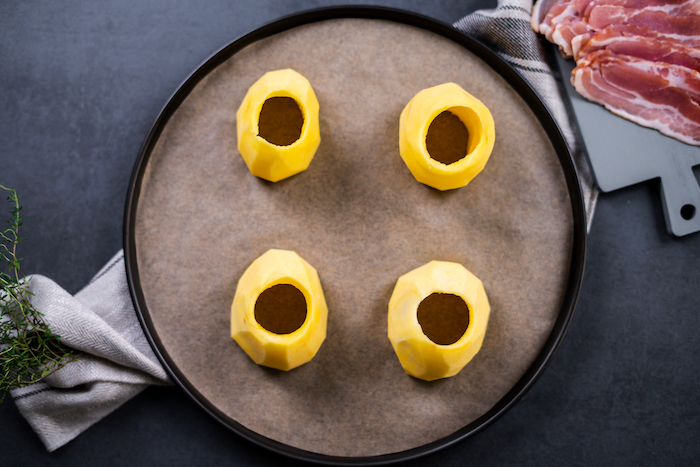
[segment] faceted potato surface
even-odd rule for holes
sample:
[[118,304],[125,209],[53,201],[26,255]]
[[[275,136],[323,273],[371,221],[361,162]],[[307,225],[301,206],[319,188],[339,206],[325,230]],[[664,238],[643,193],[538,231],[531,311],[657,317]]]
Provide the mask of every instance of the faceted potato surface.
[[[237,112],[237,127],[238,149],[251,173],[266,180],[274,182],[284,179],[307,169],[320,143],[319,116],[319,104],[309,81],[302,75],[291,69],[284,69],[266,73],[250,87]],[[264,102],[273,97],[292,97],[298,104],[304,119],[300,137],[293,143],[287,146],[279,146],[270,142],[259,136],[259,118]]]
[[[486,293],[481,281],[460,264],[441,261],[432,261],[400,277],[397,282],[390,299],[388,317],[388,336],[403,368],[410,375],[427,381],[454,376],[480,351],[490,314],[490,307]],[[417,311],[420,304],[426,297],[436,292],[457,295],[465,301],[469,309],[469,324],[463,336],[453,344],[445,345],[436,344],[425,335],[418,320]]]
[[[400,116],[399,145],[400,155],[417,181],[442,191],[466,186],[485,166],[493,149],[495,138],[495,127],[491,113],[485,105],[455,83],[447,83],[423,90],[412,98],[403,110]],[[458,117],[468,130],[469,140],[466,157],[448,165],[431,158],[426,146],[426,138],[431,122],[444,111],[449,111]]]
[[[291,251],[271,249],[259,257],[245,270],[238,283],[231,309],[231,336],[256,364],[287,371],[309,361],[315,356],[326,336],[328,310],[317,271],[296,253]],[[299,329],[289,334],[276,334],[265,329],[255,320],[255,303],[263,291],[277,284],[291,284],[303,293],[307,306],[306,319]]]

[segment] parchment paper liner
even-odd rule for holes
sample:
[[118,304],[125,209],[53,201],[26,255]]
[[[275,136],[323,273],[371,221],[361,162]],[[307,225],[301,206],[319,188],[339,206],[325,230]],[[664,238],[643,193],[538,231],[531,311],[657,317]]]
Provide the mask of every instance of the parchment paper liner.
[[[147,308],[165,350],[185,376],[211,403],[247,428],[280,442],[312,452],[338,456],[370,456],[407,450],[447,436],[484,414],[511,388],[533,361],[551,331],[565,293],[573,240],[572,211],[563,172],[544,130],[521,98],[498,74],[461,46],[425,30],[381,20],[335,19],[298,27],[248,46],[216,69],[197,85],[166,125],[148,162],[136,214],[135,236],[138,266]],[[481,352],[456,377],[429,383],[405,375],[387,338],[387,304],[397,277],[433,259],[459,262],[483,280],[493,310]],[[270,247],[295,250],[319,271],[329,309],[328,337],[313,361],[288,373],[256,366],[228,335],[230,306],[238,279],[246,267]],[[457,83],[488,105],[496,122],[496,145],[487,167],[466,188],[441,193],[416,182],[398,155],[398,119],[403,106],[421,89],[450,81]],[[309,78],[320,102],[321,146],[307,171],[275,184],[252,177],[236,149],[235,113],[248,87],[267,71],[290,67]]]

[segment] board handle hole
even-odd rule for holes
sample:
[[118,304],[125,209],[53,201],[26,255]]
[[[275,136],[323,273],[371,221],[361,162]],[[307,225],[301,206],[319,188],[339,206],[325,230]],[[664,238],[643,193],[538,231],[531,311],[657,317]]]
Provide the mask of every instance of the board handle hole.
[[682,218],[686,220],[690,220],[695,216],[696,210],[695,206],[694,206],[690,204],[686,204],[681,208],[680,213]]

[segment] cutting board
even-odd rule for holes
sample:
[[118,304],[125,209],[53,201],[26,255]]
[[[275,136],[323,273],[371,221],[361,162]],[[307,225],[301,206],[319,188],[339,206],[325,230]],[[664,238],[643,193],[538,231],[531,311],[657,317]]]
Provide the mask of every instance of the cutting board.
[[671,235],[682,236],[700,231],[700,187],[692,168],[700,164],[700,147],[686,144],[662,134],[655,130],[640,126],[610,112],[601,105],[590,102],[577,93],[568,79],[576,63],[571,59],[566,60],[557,52],[556,57],[585,145],[598,187],[604,192],[609,192],[660,177],[660,192],[667,230]]

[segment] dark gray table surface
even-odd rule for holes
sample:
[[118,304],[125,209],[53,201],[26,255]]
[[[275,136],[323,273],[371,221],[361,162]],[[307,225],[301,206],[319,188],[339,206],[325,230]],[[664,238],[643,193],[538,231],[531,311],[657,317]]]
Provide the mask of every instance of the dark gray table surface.
[[[24,273],[43,273],[74,294],[122,247],[122,223],[127,186],[138,151],[158,112],[183,79],[215,50],[243,33],[286,14],[320,6],[346,4],[334,1],[108,0],[103,2],[31,0],[21,2],[4,0],[0,4],[0,183],[13,186],[20,192],[25,218],[22,251]],[[542,377],[512,410],[478,435],[411,465],[696,465],[700,458],[700,260],[700,234],[673,239],[666,233],[656,180],[601,196],[589,237],[586,271],[579,303],[565,340]],[[8,397],[0,406],[0,465],[244,465],[296,464],[240,439],[207,415],[177,387],[148,389],[57,452],[48,453]],[[479,7],[495,5],[495,0],[445,0],[430,2],[394,0],[365,3],[403,8],[450,23]]]

